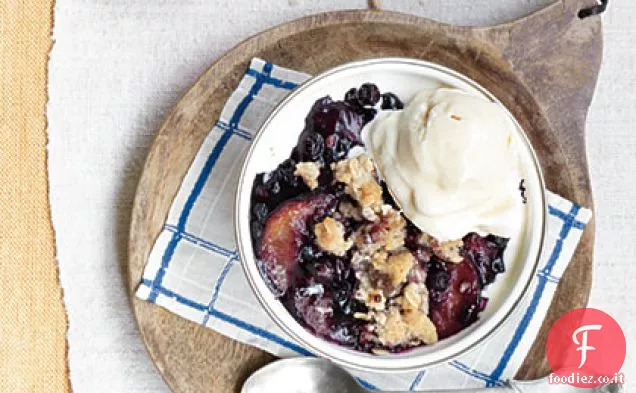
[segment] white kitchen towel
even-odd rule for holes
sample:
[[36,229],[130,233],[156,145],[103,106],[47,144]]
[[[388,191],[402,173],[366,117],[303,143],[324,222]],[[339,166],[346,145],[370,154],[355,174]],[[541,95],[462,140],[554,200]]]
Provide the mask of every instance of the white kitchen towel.
[[[253,295],[240,266],[233,236],[233,197],[242,160],[249,146],[252,136],[278,102],[309,75],[276,66],[259,59],[254,59],[242,80],[225,105],[220,118],[203,143],[187,174],[171,207],[166,223],[153,248],[137,292],[138,297],[157,304],[179,315],[235,339],[282,357],[312,354],[281,331],[267,315]],[[417,390],[421,388],[453,388],[501,385],[514,375],[534,340],[550,304],[558,282],[572,256],[587,222],[591,217],[591,212],[550,192],[548,198],[549,207],[547,239],[539,270],[528,294],[514,315],[498,333],[478,349],[449,363],[416,373],[389,376],[355,373],[361,383],[367,387],[391,390]]]

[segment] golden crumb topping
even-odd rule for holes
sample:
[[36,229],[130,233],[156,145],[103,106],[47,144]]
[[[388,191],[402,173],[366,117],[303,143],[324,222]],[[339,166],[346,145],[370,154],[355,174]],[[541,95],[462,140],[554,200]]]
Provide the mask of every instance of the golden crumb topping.
[[[382,188],[376,177],[374,165],[368,155],[363,154],[354,158],[342,160],[332,164],[335,179],[345,185],[344,191],[354,200],[342,200],[334,217],[328,217],[314,226],[317,245],[323,250],[342,257],[353,247],[351,262],[358,282],[353,297],[367,306],[365,312],[356,312],[352,317],[366,322],[381,344],[391,348],[400,345],[410,346],[438,342],[437,330],[428,316],[429,308],[429,295],[426,285],[426,271],[419,266],[413,254],[405,248],[406,229],[407,225],[406,219],[390,205],[383,202]],[[461,262],[463,241],[440,242],[425,234],[421,234],[416,241],[421,248],[432,249],[444,261]],[[296,168],[296,174],[301,177],[310,188],[316,187],[320,167],[313,163],[299,163]],[[352,219],[360,224],[347,240],[345,236],[345,228],[340,219]]]
[[409,341],[410,336],[408,327],[403,321],[399,310],[393,307],[386,315],[386,320],[384,324],[379,324],[377,329],[378,337],[381,343],[388,346],[395,346]]
[[382,194],[382,189],[375,176],[375,170],[372,162],[370,158],[367,154],[362,154],[356,157],[339,161],[332,164],[332,167],[336,180],[345,184],[345,192],[359,202],[362,209],[370,208],[374,212],[379,212],[383,203]]
[[381,222],[383,226],[384,244],[385,248],[389,251],[396,250],[404,245],[404,241],[406,234],[405,228],[406,226],[406,222],[402,216],[398,212],[391,208],[388,213],[382,216]]
[[403,300],[401,303],[403,309],[419,309],[422,302],[421,296],[419,292],[418,285],[414,283],[408,283],[403,290]]
[[428,290],[424,283],[409,282],[403,289],[402,296],[398,299],[398,303],[403,310],[418,310],[428,315],[429,309],[429,303],[428,299],[429,295]]
[[302,177],[303,182],[312,190],[319,186],[318,179],[320,173],[321,165],[315,162],[300,162],[296,164],[294,175]]
[[314,226],[314,232],[316,236],[316,244],[323,250],[338,256],[344,256],[347,250],[351,248],[354,243],[350,240],[345,240],[345,230],[343,224],[330,217],[326,217],[325,219]]
[[402,316],[404,322],[409,328],[412,337],[426,344],[432,344],[438,341],[438,337],[435,325],[433,323],[427,315],[418,310],[405,310]]
[[378,251],[373,256],[371,260],[374,269],[387,274],[390,278],[392,287],[396,287],[405,282],[410,271],[415,264],[415,259],[409,251],[404,251],[390,256],[386,251]]
[[464,259],[461,254],[461,250],[463,246],[463,240],[459,239],[460,240],[453,240],[441,242],[432,239],[431,243],[433,251],[437,257],[445,261],[456,263],[461,263]]
[[391,252],[400,250],[404,244],[406,233],[406,221],[397,211],[390,207],[386,208],[383,207],[383,212],[379,216],[375,216],[376,220],[371,223],[362,226],[351,235],[357,247],[364,254],[371,255],[379,249],[384,249]]
[[369,292],[365,301],[365,305],[371,310],[376,310],[380,311],[385,310],[385,305],[386,299],[382,290],[374,289]]
[[427,344],[432,344],[438,341],[438,336],[435,326],[428,316],[422,312],[417,310],[403,310],[402,312],[397,308],[394,307],[384,314],[386,318],[383,324],[379,323],[377,329],[378,337],[381,343],[388,346],[394,346],[402,344],[408,344],[421,342]]

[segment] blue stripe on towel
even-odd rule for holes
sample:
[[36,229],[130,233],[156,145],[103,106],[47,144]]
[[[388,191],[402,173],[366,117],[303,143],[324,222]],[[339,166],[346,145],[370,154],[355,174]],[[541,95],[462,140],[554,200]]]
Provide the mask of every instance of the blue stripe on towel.
[[[539,275],[537,286],[533,295],[529,306],[514,333],[513,337],[505,350],[496,367],[490,376],[494,380],[499,379],[503,373],[518,345],[529,325],[536,311],[546,286],[548,279],[544,274],[550,274],[560,255],[563,246],[563,242],[567,237],[572,228],[583,228],[585,224],[575,219],[580,209],[578,205],[574,204],[567,215],[550,205],[548,210],[550,214],[563,220],[562,228],[545,268],[541,269],[544,275]],[[487,386],[494,386],[493,382],[487,382]]]
[[415,377],[411,384],[409,388],[409,391],[415,391],[415,390],[421,381],[424,376],[426,372],[424,371],[420,371]]
[[539,271],[537,274],[538,277],[543,277],[548,281],[552,283],[558,283],[560,282],[560,278],[548,273],[542,272],[544,271]]
[[[218,319],[235,326],[250,333],[273,342],[286,348],[306,356],[313,356],[312,353],[300,346],[266,330],[217,310],[213,310],[210,315]],[[179,303],[200,311],[208,311],[208,306],[188,299],[170,290],[158,285],[154,285],[150,280],[144,279],[141,284],[151,288],[155,287],[158,293],[173,299]]]
[[[167,268],[173,256],[177,246],[182,237],[182,233],[186,228],[186,224],[193,207],[217,161],[233,133],[230,129],[224,131],[214,147],[192,189],[190,194],[187,199],[178,221],[177,228],[169,242],[163,255],[161,265],[153,281],[148,300],[149,302],[154,303],[158,295],[158,289],[162,282]],[[266,78],[270,76],[273,66],[271,63],[267,62],[263,67],[263,72],[258,72],[255,76],[255,80],[249,92],[237,106],[229,122],[229,127],[233,129],[238,127],[240,121],[248,106],[261,89]]]
[[220,120],[214,125],[219,128],[220,128],[225,131],[229,131],[228,130],[232,132],[236,135],[243,138],[243,139],[250,140],[252,139],[252,135],[249,131],[243,130],[237,127],[234,128],[229,126],[230,125]]
[[210,314],[212,316],[227,323],[231,324],[252,334],[266,339],[305,356],[313,356],[313,354],[304,348],[298,345],[270,332],[218,310],[213,310]]
[[151,288],[155,287],[157,291],[165,296],[173,299],[179,303],[200,311],[204,311],[207,309],[206,305],[201,304],[186,298],[174,292],[162,287],[157,285],[157,286],[153,285],[154,283],[147,279],[143,279],[142,284],[147,286],[147,287]]
[[458,361],[450,361],[449,365],[462,372],[471,376],[472,377],[490,384],[490,386],[505,386],[506,382],[497,378],[493,378],[493,377],[483,372],[473,369],[466,365]]
[[[566,213],[550,205],[548,208],[549,215],[550,214],[561,219],[566,223],[568,223],[574,228],[581,230],[585,229],[585,225],[583,222],[576,220],[576,215],[573,216],[571,212],[570,213]],[[573,205],[577,207],[577,214],[579,209],[580,209],[578,205]]]
[[221,288],[223,282],[228,274],[234,263],[234,262],[238,260],[238,256],[236,251],[228,260],[223,268],[215,285],[211,299],[208,305],[208,311],[204,317],[202,322],[202,326],[206,324],[213,310]]
[[[272,78],[269,74],[263,78],[264,83],[280,88],[291,90],[297,87],[298,85],[297,83],[286,81],[273,77]],[[258,77],[259,75],[258,71],[251,68],[249,68],[246,73],[251,76]]]
[[369,390],[376,391],[374,390],[378,390],[378,388],[374,385],[360,378],[355,378],[358,383],[363,387]]
[[[311,352],[300,346],[277,335],[244,321],[217,310],[210,311],[209,306],[193,301],[163,287],[157,286],[157,291],[167,297],[172,298],[179,303],[200,311],[206,311],[209,315],[254,335],[270,341],[304,356],[314,356]],[[370,390],[379,390],[376,386],[360,378],[356,378],[359,384]],[[150,288],[153,287],[152,282],[147,279],[143,279],[141,284]]]
[[225,257],[229,257],[235,252],[230,250],[219,245],[213,243],[184,231],[180,232],[176,226],[167,224],[163,227],[166,230],[173,233],[179,233],[183,239],[201,247],[214,252]]

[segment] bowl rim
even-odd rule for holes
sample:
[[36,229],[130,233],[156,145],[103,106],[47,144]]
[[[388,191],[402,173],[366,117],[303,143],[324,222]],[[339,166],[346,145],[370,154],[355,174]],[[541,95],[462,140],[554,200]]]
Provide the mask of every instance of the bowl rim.
[[[234,197],[233,214],[234,234],[241,266],[253,293],[270,318],[289,336],[314,354],[330,360],[345,367],[359,371],[380,373],[409,372],[416,371],[444,363],[474,350],[499,331],[517,309],[520,303],[525,297],[535,277],[544,250],[547,227],[547,200],[546,187],[542,168],[536,152],[526,133],[510,110],[491,92],[473,79],[457,71],[437,63],[413,58],[401,57],[376,57],[344,63],[310,77],[299,85],[275,106],[254,136],[242,164]],[[251,236],[245,239],[241,233],[239,204],[241,199],[241,192],[244,188],[247,169],[251,158],[264,130],[289,102],[310,86],[325,78],[346,70],[385,62],[413,65],[433,69],[458,79],[483,93],[490,99],[502,105],[510,115],[529,154],[539,182],[540,204],[537,209],[540,213],[540,226],[536,231],[539,236],[538,245],[531,271],[521,290],[508,310],[493,327],[468,345],[445,357],[407,367],[381,368],[360,365],[336,358],[326,351],[307,342],[289,326],[281,320],[265,298],[256,284],[255,279],[264,280],[262,276],[254,277],[246,262],[246,247],[250,249],[253,255]],[[314,335],[320,340],[329,343],[329,341]],[[524,260],[525,263],[533,257]],[[298,323],[304,330],[306,328]]]

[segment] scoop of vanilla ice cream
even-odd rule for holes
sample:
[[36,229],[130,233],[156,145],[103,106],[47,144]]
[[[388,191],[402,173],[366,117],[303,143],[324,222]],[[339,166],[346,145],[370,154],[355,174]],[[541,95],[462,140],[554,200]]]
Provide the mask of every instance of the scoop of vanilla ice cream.
[[388,187],[405,215],[423,231],[442,241],[458,239],[470,232],[489,233],[509,238],[520,224],[522,212],[522,202],[518,188],[521,177],[516,146],[515,125],[501,105],[479,96],[456,89],[441,88],[422,91],[401,111],[382,111],[364,132],[365,143]]

